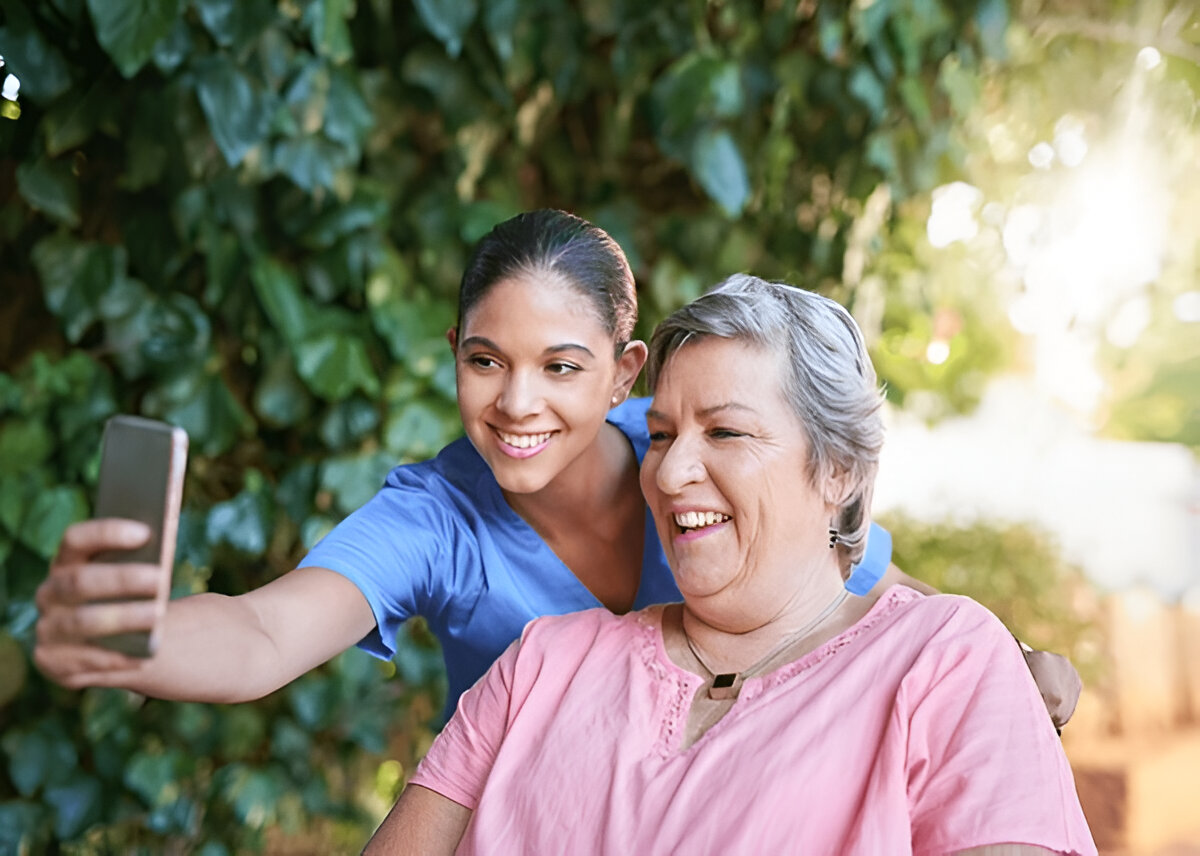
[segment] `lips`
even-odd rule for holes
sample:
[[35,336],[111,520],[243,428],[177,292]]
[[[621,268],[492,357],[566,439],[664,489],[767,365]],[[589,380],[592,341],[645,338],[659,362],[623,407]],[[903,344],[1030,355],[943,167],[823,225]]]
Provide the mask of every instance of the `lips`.
[[546,448],[550,440],[557,432],[521,433],[512,433],[493,428],[495,434],[500,441],[498,445],[501,451],[508,456],[516,458],[526,458],[534,456]]

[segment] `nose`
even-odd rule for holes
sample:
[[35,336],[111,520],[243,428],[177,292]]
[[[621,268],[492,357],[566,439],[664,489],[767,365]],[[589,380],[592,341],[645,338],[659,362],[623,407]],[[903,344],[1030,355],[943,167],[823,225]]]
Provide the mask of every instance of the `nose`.
[[655,476],[655,484],[665,495],[678,495],[686,486],[703,481],[707,477],[697,440],[684,435],[678,435],[669,445],[658,460]]
[[538,414],[544,406],[544,396],[535,379],[525,372],[515,371],[508,374],[496,402],[497,408],[506,416],[514,421]]

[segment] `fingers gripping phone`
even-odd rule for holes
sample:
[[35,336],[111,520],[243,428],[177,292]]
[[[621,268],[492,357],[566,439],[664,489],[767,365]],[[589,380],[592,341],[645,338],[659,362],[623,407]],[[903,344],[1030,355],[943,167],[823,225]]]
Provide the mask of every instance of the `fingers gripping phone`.
[[[146,545],[134,550],[104,552],[95,558],[100,561],[156,564],[160,570],[156,599],[164,610],[170,593],[187,453],[188,438],[185,430],[160,422],[135,416],[119,415],[110,418],[105,425],[95,509],[96,518],[112,517],[138,520],[150,526],[151,536]],[[96,639],[97,644],[134,657],[150,657],[157,648],[160,627],[151,631],[129,632]]]

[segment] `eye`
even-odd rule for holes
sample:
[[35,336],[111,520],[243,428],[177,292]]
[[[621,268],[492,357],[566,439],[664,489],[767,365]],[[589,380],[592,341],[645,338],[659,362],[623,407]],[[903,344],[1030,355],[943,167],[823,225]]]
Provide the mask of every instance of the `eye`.
[[581,371],[581,367],[576,365],[564,362],[557,362],[551,364],[546,367],[547,372],[553,375],[560,376],[566,376],[576,372]]
[[497,366],[499,364],[492,357],[484,355],[472,355],[465,360],[471,366],[482,369],[489,369]]
[[651,443],[661,442],[669,439],[669,434],[664,431],[654,431],[649,433],[649,439]]
[[711,436],[717,439],[730,439],[747,436],[745,433],[726,428],[717,428],[710,431],[710,436]]

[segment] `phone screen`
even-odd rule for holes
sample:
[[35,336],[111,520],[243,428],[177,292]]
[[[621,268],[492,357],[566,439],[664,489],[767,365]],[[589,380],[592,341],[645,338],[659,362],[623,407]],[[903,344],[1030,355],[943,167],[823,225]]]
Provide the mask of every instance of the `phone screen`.
[[[95,516],[133,519],[148,524],[152,533],[147,544],[134,550],[103,553],[95,557],[100,561],[157,564],[162,570],[158,595],[164,607],[169,596],[171,571],[173,567],[187,448],[187,435],[182,429],[149,419],[122,415],[110,418],[105,425],[95,511]],[[157,644],[157,632],[137,632],[103,637],[97,643],[132,656],[150,657]]]

